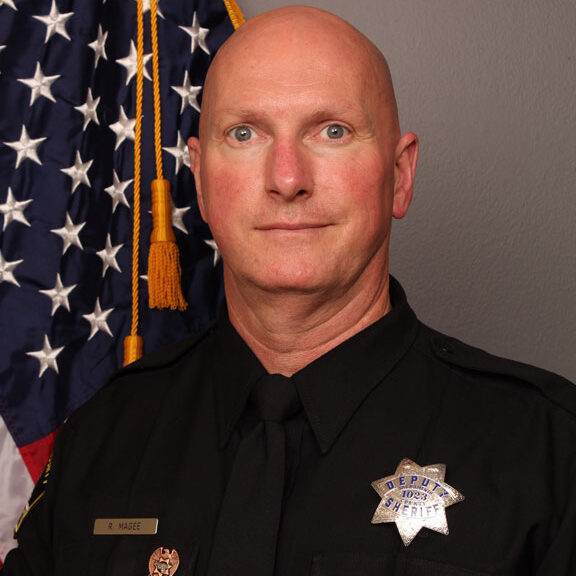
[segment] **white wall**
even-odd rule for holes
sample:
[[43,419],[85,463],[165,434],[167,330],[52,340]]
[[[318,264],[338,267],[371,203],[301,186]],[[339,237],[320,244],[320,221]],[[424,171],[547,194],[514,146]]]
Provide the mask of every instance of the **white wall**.
[[287,3],[306,3],[338,13],[364,32],[388,57],[397,91],[403,129],[415,131],[421,138],[421,156],[414,203],[406,219],[395,223],[392,253],[392,272],[402,281],[420,318],[432,326],[489,351],[550,369],[576,381],[576,2],[569,0],[323,0],[308,2],[283,2],[279,0],[238,0],[247,17]]

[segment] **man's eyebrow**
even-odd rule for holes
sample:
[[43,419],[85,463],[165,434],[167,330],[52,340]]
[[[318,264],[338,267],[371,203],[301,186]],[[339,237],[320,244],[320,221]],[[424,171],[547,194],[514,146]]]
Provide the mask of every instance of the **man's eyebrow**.
[[324,122],[341,122],[349,124],[352,129],[363,132],[372,130],[374,124],[373,120],[364,108],[360,106],[348,106],[336,105],[333,107],[324,107],[311,111],[307,122],[312,125]]
[[232,118],[236,121],[236,119],[241,120],[252,120],[265,117],[261,110],[254,109],[234,108],[220,108],[216,110],[214,115],[218,121],[226,120]]
[[[337,105],[333,107],[327,106],[320,107],[309,111],[306,115],[306,122],[311,123],[333,120],[336,121],[340,119],[365,123],[369,123],[369,119],[363,109],[358,107]],[[249,121],[254,122],[263,121],[271,117],[275,117],[278,115],[273,111],[266,111],[256,108],[232,108],[217,108],[215,115],[217,123],[226,122],[231,119],[235,122]],[[279,109],[278,113],[282,113]]]

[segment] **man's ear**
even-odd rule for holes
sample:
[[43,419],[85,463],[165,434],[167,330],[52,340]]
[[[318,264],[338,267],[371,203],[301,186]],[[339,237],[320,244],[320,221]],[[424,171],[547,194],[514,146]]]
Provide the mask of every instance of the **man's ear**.
[[406,214],[410,205],[413,195],[414,182],[418,156],[418,137],[413,133],[409,132],[401,137],[397,145],[395,153],[394,182],[393,216],[398,219],[403,218]]
[[202,186],[200,166],[201,162],[201,147],[199,139],[195,137],[190,137],[187,142],[190,159],[190,169],[194,176],[195,186],[197,194],[197,199],[201,215],[204,221],[206,221],[205,214],[204,200]]

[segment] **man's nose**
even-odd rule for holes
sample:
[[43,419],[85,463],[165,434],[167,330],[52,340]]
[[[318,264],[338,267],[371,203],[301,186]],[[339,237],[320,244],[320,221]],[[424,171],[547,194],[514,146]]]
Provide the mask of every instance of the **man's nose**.
[[266,172],[266,186],[267,192],[287,200],[292,200],[298,197],[310,195],[312,191],[312,178],[309,154],[301,143],[286,139],[277,139],[269,150],[268,154]]

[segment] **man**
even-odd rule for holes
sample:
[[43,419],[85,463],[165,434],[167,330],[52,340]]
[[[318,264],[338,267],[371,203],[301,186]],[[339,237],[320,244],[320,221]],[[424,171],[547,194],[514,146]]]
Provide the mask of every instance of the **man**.
[[302,575],[513,575],[562,576],[576,573],[576,390],[567,381],[537,369],[496,358],[437,333],[417,322],[400,287],[387,273],[391,219],[404,217],[411,200],[418,146],[415,134],[400,135],[392,84],[385,59],[363,35],[335,16],[312,8],[288,7],[255,17],[234,34],[217,55],[206,81],[199,138],[189,142],[201,213],[210,226],[223,256],[227,305],[217,325],[206,334],[131,365],[68,421],[58,440],[53,459],[18,530],[19,549],[7,557],[6,574],[95,574]]

